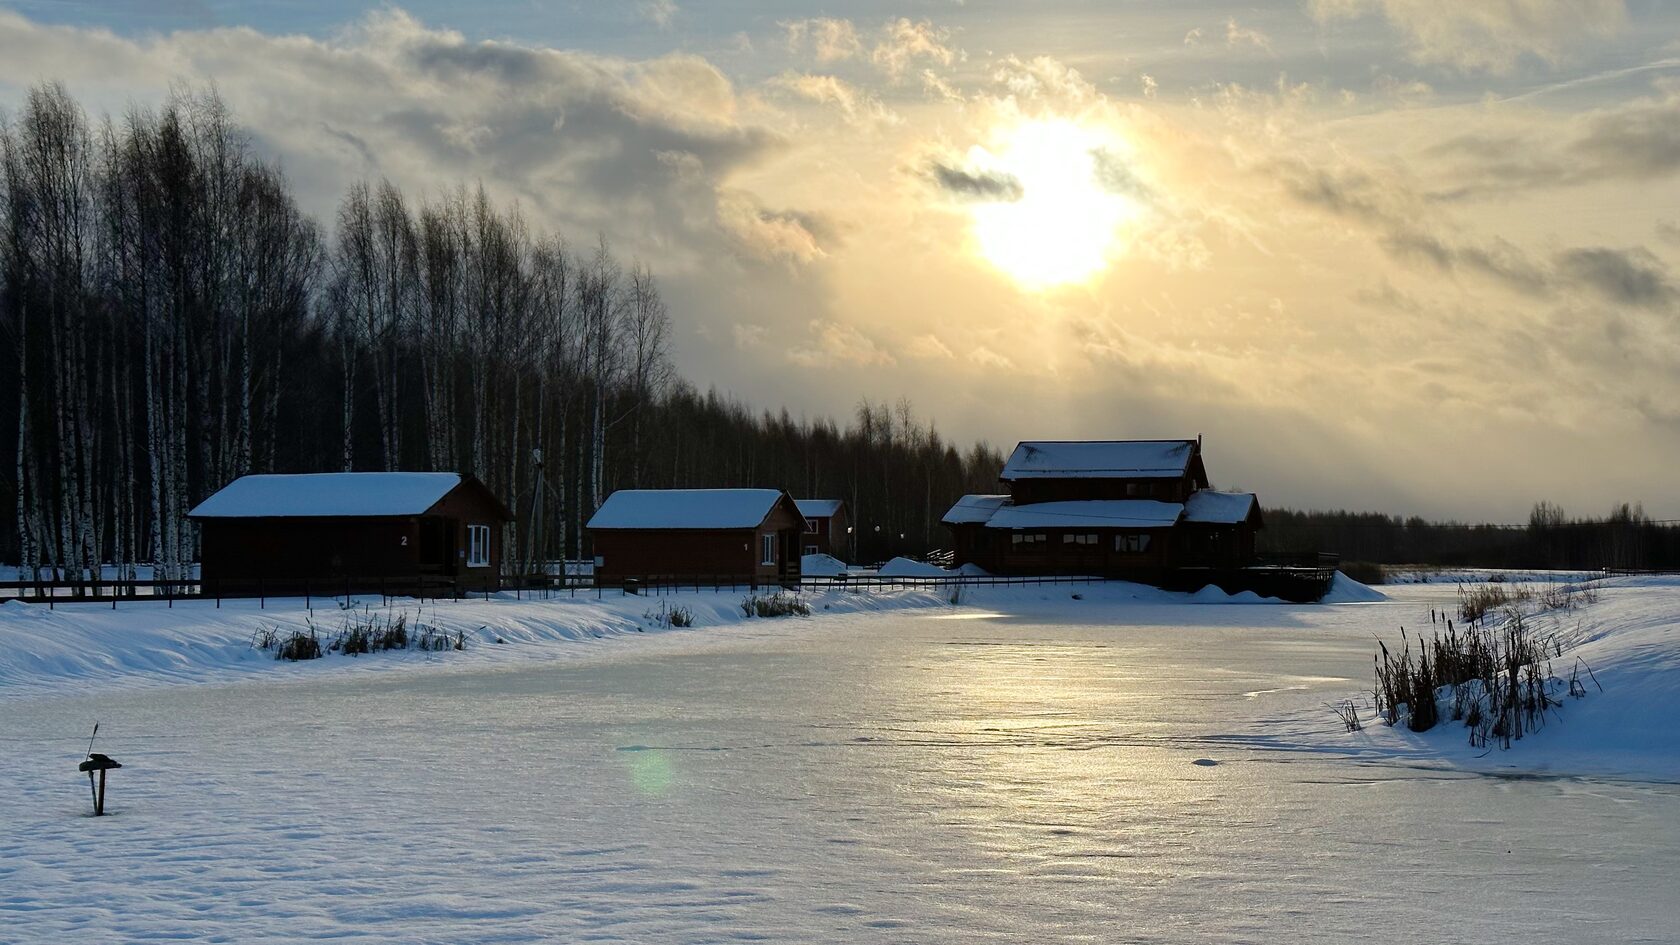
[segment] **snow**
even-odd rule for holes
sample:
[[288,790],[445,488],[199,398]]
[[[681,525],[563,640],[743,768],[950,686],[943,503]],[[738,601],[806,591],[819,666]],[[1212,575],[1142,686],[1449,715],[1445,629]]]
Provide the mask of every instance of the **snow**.
[[883,577],[924,577],[947,578],[955,576],[961,572],[943,568],[937,565],[904,557],[895,557],[878,568],[876,573]]
[[765,520],[784,493],[773,489],[671,489],[667,490],[618,490],[611,494],[588,522],[590,529],[728,529],[755,528]]
[[285,475],[249,475],[238,478],[199,504],[188,515],[197,518],[375,516],[421,515],[462,481],[458,474],[427,472],[353,472]]
[[998,509],[1010,503],[1011,497],[1007,495],[972,494],[963,496],[946,512],[941,523],[952,525],[963,524],[982,524],[988,521]]
[[[735,594],[542,602],[498,599],[438,607],[438,621],[529,631],[533,638],[422,659],[387,655],[301,665],[204,659],[196,647],[264,619],[263,612],[146,604],[111,612],[91,605],[0,607],[0,718],[0,941],[409,942],[902,942],[1063,941],[1340,943],[1365,940],[1494,942],[1530,938],[1601,943],[1680,941],[1672,879],[1680,869],[1680,785],[1656,776],[1671,764],[1680,582],[1607,581],[1600,601],[1558,616],[1605,684],[1508,752],[1457,754],[1455,734],[1432,740],[1374,726],[1349,736],[1323,706],[1367,686],[1374,632],[1389,640],[1455,599],[1450,586],[1390,588],[1392,600],[1353,605],[1211,606],[1139,584],[965,588],[958,607],[925,592],[814,595],[812,619],[731,618]],[[189,665],[143,672],[150,685],[101,671],[63,676],[58,686],[22,686],[9,658],[56,641],[105,644],[118,665],[170,639]],[[102,721],[97,747],[126,765],[111,778],[108,818],[88,818],[87,784],[75,772],[94,719]],[[640,615],[664,602],[696,607],[699,628],[657,632]]]
[[1182,504],[1143,499],[1121,499],[1117,500],[1071,500],[1004,506],[999,508],[987,522],[987,527],[1005,529],[1040,528],[1160,528],[1173,526],[1185,508]]
[[804,555],[801,560],[801,573],[808,576],[829,577],[836,577],[846,574],[848,567],[846,563],[830,555],[819,553]]
[[840,509],[843,501],[836,499],[796,499],[795,503],[801,515],[807,518],[826,518],[833,517]]
[[1369,603],[1389,600],[1388,596],[1380,591],[1357,581],[1338,571],[1333,578],[1330,589],[1318,603],[1326,604]]
[[1195,440],[1160,440],[1156,441],[1024,441],[1018,444],[1006,463],[1000,476],[1003,481],[1032,478],[1175,478],[1183,475],[1194,453]]
[[[1534,598],[1522,606],[1538,638],[1559,640],[1563,653],[1552,660],[1552,673],[1566,680],[1578,664],[1588,693],[1581,699],[1564,697],[1562,706],[1549,713],[1546,725],[1504,750],[1471,747],[1463,723],[1446,721],[1421,734],[1376,723],[1368,692],[1347,694],[1363,707],[1368,723],[1363,731],[1310,738],[1314,744],[1352,751],[1360,758],[1439,759],[1470,770],[1553,776],[1604,776],[1680,783],[1680,640],[1680,577],[1631,577],[1595,582],[1601,600],[1562,610],[1547,610]],[[1412,631],[1414,650],[1418,633],[1429,635],[1428,611],[1416,606],[1379,631],[1389,647],[1398,653],[1400,624]],[[1427,594],[1430,585],[1390,587],[1390,599],[1404,601]],[[1456,597],[1440,596],[1442,614],[1454,617]]]
[[1251,493],[1237,493],[1208,490],[1197,490],[1190,495],[1185,503],[1184,522],[1223,524],[1238,524],[1247,520],[1258,503],[1255,495]]

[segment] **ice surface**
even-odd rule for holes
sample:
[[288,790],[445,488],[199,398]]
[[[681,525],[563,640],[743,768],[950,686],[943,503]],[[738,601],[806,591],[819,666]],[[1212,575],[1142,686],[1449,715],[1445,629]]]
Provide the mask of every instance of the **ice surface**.
[[414,515],[424,512],[462,481],[458,474],[427,472],[365,472],[282,475],[248,475],[237,479],[199,504],[188,514],[200,518],[241,517],[299,517]]
[[[0,941],[450,942],[575,941],[626,942],[1259,942],[1466,941],[1666,942],[1680,940],[1672,883],[1680,864],[1680,786],[1651,778],[1652,763],[1673,765],[1673,689],[1634,690],[1678,677],[1673,636],[1680,584],[1611,582],[1599,601],[1569,614],[1608,691],[1568,704],[1555,725],[1482,760],[1443,755],[1446,742],[1380,729],[1343,733],[1323,705],[1367,687],[1374,632],[1389,640],[1455,599],[1451,587],[1390,588],[1392,600],[1349,606],[1207,606],[1140,585],[972,588],[956,608],[929,594],[823,596],[810,619],[723,621],[735,595],[683,595],[674,601],[706,609],[698,630],[638,634],[619,623],[655,599],[549,605],[498,599],[462,604],[455,617],[517,628],[564,613],[570,626],[601,620],[613,633],[480,646],[506,662],[415,660],[388,672],[204,673],[233,684],[120,689],[103,677],[77,677],[61,691],[0,692]],[[94,718],[102,722],[98,747],[126,765],[111,780],[108,818],[89,818],[85,779],[74,773]],[[94,610],[0,607],[0,632],[43,626],[74,637]],[[1636,722],[1647,708],[1654,716],[1605,756],[1574,737]],[[1594,756],[1635,762],[1611,778],[1563,777]]]
[[669,490],[619,490],[611,494],[589,521],[588,527],[599,529],[721,529],[752,528],[762,523],[783,493],[773,489],[673,489]]

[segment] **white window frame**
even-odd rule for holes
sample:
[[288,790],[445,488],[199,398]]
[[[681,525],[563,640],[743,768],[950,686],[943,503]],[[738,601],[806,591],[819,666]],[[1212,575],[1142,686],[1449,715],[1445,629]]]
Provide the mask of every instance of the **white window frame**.
[[490,566],[491,541],[490,526],[482,524],[469,524],[467,528],[468,538],[468,546],[467,567],[486,567]]
[[778,561],[778,536],[774,534],[762,534],[761,539],[761,566],[775,566]]
[[804,554],[808,555],[812,555],[820,553],[820,546],[814,544],[804,545]]
[[805,520],[805,534],[819,534],[820,531],[817,517],[807,517]]

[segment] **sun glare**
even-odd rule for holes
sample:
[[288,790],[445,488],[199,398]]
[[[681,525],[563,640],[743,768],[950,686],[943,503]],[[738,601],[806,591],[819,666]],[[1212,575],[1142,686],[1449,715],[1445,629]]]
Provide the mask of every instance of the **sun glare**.
[[1114,137],[1064,119],[1027,121],[1007,131],[995,151],[977,147],[970,152],[969,162],[979,170],[1010,177],[1019,184],[1018,199],[982,202],[971,205],[972,231],[980,255],[1024,286],[1037,289],[1087,281],[1107,267],[1123,248],[1123,227],[1139,212],[1135,201],[1102,182],[1098,155],[1123,155],[1121,143]]

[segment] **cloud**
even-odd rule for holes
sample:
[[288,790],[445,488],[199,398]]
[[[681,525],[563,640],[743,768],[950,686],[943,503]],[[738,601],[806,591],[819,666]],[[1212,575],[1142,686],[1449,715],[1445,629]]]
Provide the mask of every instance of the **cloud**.
[[929,333],[912,337],[904,348],[906,356],[919,360],[950,360],[955,357],[954,352],[934,334]]
[[1270,52],[1272,47],[1270,38],[1264,33],[1255,29],[1241,27],[1235,18],[1227,19],[1226,28],[1226,46],[1233,49],[1239,46],[1249,46]]
[[662,29],[669,29],[680,9],[674,0],[641,0],[636,7],[638,14],[645,20]]
[[985,170],[968,170],[935,160],[928,164],[928,175],[942,191],[959,199],[992,202],[1013,202],[1023,197],[1023,187],[1018,178],[1006,172]]
[[1203,32],[1200,27],[1189,29],[1183,39],[1183,46],[1192,46],[1199,45],[1203,36]]
[[1001,354],[986,346],[982,345],[971,350],[967,357],[969,361],[983,368],[1012,370],[1015,366],[1014,361],[1005,355]]
[[1553,64],[1560,62],[1570,48],[1587,39],[1610,37],[1623,27],[1628,12],[1622,0],[1380,0],[1311,0],[1311,12],[1321,23],[1378,14],[1406,38],[1410,54],[1417,62],[1443,65],[1464,72],[1508,73],[1522,56],[1531,55]]
[[1601,247],[1569,249],[1559,254],[1557,262],[1560,271],[1567,277],[1590,287],[1607,300],[1622,304],[1650,308],[1667,308],[1680,298],[1680,289],[1657,257],[1645,248],[1616,249]]
[[948,44],[949,32],[926,20],[914,21],[902,17],[888,21],[881,31],[880,38],[870,52],[870,61],[892,79],[899,79],[911,65],[921,60],[943,65],[950,65],[958,56],[957,50]]
[[784,31],[789,52],[799,53],[809,49],[819,63],[830,63],[850,59],[861,54],[863,47],[854,24],[850,20],[835,18],[811,18],[792,21],[785,21],[780,24]]
[[1154,77],[1144,72],[1140,77],[1140,85],[1142,94],[1147,98],[1156,98],[1158,90],[1158,82]]
[[1680,301],[1680,289],[1660,259],[1644,248],[1571,247],[1541,259],[1506,239],[1478,241],[1441,235],[1425,206],[1398,181],[1382,179],[1358,169],[1316,167],[1299,161],[1274,163],[1270,168],[1295,199],[1374,230],[1380,246],[1395,259],[1445,272],[1462,272],[1489,278],[1527,297],[1548,298],[1559,292],[1585,293],[1612,304],[1662,310]]
[[961,103],[966,99],[963,93],[931,69],[924,69],[921,74],[921,78],[924,91],[928,97],[944,102]]
[[1529,121],[1512,127],[1480,130],[1451,137],[1426,150],[1424,156],[1445,162],[1434,196],[1439,199],[1460,200],[1535,188],[1588,185],[1608,180],[1656,180],[1680,174],[1680,89],[1558,119]]
[[95,108],[119,112],[136,101],[160,100],[174,82],[210,76],[260,150],[281,162],[311,214],[329,220],[347,182],[381,175],[416,193],[481,179],[497,200],[518,200],[528,217],[547,229],[572,234],[607,233],[626,255],[659,255],[665,273],[701,265],[702,258],[748,245],[784,258],[814,259],[821,246],[797,233],[791,217],[743,211],[744,194],[729,179],[784,154],[789,143],[780,132],[743,117],[743,103],[730,79],[704,58],[681,54],[638,60],[492,41],[469,41],[457,32],[429,28],[402,11],[386,9],[324,39],[295,36],[270,37],[246,28],[187,31],[130,39],[99,31],[46,26],[0,10],[0,83],[22,86],[43,75],[59,77]]
[[1154,199],[1154,190],[1139,177],[1129,162],[1121,155],[1109,149],[1101,148],[1092,151],[1093,173],[1098,183],[1107,191],[1144,202]]
[[790,349],[787,355],[789,360],[802,367],[824,368],[843,365],[864,366],[890,366],[896,364],[896,359],[857,328],[831,319],[814,319],[807,325],[813,339],[808,344]]
[[863,127],[899,124],[902,118],[883,104],[875,95],[861,90],[834,76],[788,72],[769,81],[770,87],[787,91],[807,101],[835,106],[848,124]]
[[829,228],[814,214],[788,210],[773,210],[763,207],[755,196],[741,191],[727,191],[718,197],[718,219],[723,231],[732,237],[737,247],[749,257],[765,262],[810,263],[827,255],[823,242],[823,235]]
[[732,326],[732,335],[735,347],[742,350],[759,347],[764,344],[768,331],[765,325],[750,323],[737,323]]

